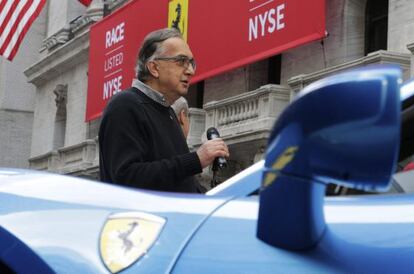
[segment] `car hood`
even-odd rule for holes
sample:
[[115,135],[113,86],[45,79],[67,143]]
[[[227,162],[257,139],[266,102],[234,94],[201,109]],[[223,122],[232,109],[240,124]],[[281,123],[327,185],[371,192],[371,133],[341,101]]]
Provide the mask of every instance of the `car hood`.
[[156,273],[167,272],[193,234],[211,213],[222,204],[226,202],[226,198],[207,197],[202,195],[161,193],[152,191],[138,191],[134,189],[89,181],[77,178],[30,171],[2,170],[0,174],[0,197],[2,204],[0,211],[0,225],[26,244],[41,257],[57,272],[63,272],[70,268],[72,273],[88,273],[107,272],[99,253],[100,234],[105,223],[110,215],[115,213],[136,212],[148,213],[165,219],[166,223],[155,244],[151,247],[149,252],[127,270],[136,273]]

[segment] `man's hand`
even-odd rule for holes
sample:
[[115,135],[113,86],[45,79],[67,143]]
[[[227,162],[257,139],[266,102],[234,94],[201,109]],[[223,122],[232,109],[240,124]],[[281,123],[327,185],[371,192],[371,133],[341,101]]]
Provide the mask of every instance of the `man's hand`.
[[200,160],[200,161],[202,168],[204,168],[208,166],[213,162],[215,158],[220,157],[228,158],[229,157],[229,153],[227,145],[224,142],[221,138],[217,138],[215,139],[209,140],[202,144],[196,152]]

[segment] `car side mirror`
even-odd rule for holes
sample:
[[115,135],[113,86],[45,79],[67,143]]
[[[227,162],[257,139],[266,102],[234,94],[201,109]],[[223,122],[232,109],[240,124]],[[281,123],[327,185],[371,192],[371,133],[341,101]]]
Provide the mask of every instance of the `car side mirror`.
[[332,183],[348,187],[372,191],[386,191],[396,166],[399,144],[401,103],[400,98],[401,72],[399,68],[392,66],[375,66],[342,73],[316,82],[303,89],[282,114],[274,126],[269,142],[266,157],[261,189],[257,236],[265,242],[278,247],[296,250],[306,249],[316,245],[325,228],[323,206],[326,184]]

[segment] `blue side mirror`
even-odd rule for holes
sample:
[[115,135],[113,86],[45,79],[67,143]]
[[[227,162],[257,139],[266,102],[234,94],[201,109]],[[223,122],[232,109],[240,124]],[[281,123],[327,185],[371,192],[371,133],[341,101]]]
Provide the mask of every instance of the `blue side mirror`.
[[379,191],[386,190],[396,166],[399,145],[400,123],[400,97],[401,71],[395,66],[377,66],[350,71],[327,78],[314,83],[305,88],[283,113],[275,125],[270,138],[266,157],[260,197],[260,207],[257,233],[259,238],[274,246],[296,250],[310,248],[318,242],[325,228],[323,212],[323,201],[327,184],[332,183],[358,189]]

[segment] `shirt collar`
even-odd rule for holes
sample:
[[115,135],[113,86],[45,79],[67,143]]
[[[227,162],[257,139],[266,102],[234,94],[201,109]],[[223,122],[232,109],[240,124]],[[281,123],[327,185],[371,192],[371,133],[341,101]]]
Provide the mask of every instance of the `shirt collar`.
[[165,98],[165,96],[159,92],[153,89],[152,88],[141,81],[137,79],[134,79],[132,83],[132,86],[140,90],[141,91],[148,97],[154,101],[166,107],[169,107],[170,105]]

